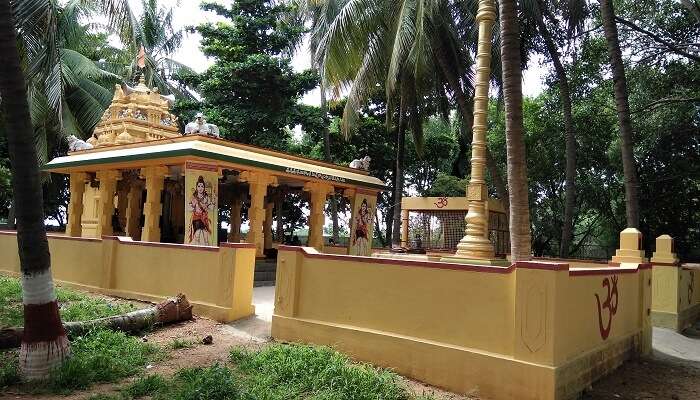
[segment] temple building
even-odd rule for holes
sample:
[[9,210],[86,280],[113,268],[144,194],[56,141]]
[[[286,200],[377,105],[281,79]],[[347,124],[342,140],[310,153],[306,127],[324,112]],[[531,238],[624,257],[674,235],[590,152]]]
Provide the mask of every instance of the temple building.
[[[136,241],[174,243],[192,245],[215,246],[220,242],[241,242],[241,209],[246,206],[250,229],[245,238],[246,242],[255,244],[257,256],[263,256],[265,249],[273,247],[272,224],[275,219],[281,224],[283,198],[290,192],[302,193],[310,205],[308,246],[323,251],[324,212],[328,197],[335,194],[349,198],[353,213],[349,249],[332,249],[337,253],[370,255],[377,192],[385,189],[384,183],[361,169],[345,167],[253,146],[236,143],[218,138],[218,129],[198,116],[197,121],[188,124],[187,135],[180,134],[176,117],[169,112],[170,100],[142,83],[133,88],[117,85],[113,101],[82,150],[68,152],[67,156],[54,158],[43,170],[70,175],[70,198],[66,236],[100,239],[104,236],[127,236]],[[225,237],[219,237],[219,207],[230,209],[230,230]]]

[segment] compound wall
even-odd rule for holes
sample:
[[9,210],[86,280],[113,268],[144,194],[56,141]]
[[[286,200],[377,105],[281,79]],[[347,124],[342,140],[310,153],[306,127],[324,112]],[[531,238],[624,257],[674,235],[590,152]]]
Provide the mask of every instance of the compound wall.
[[566,263],[520,262],[508,267],[465,265],[437,262],[321,254],[310,248],[280,246],[278,256],[276,298],[271,333],[278,340],[329,345],[358,359],[371,362],[436,386],[463,393],[476,391],[489,399],[568,399],[632,356],[649,352],[651,345],[650,305],[651,288],[649,264],[626,264],[596,268],[570,268]]
[[700,264],[666,264],[654,263],[653,270],[653,287],[652,322],[654,326],[672,329],[680,332],[691,325],[700,318]]
[[[51,255],[53,276],[56,281],[92,291],[123,297],[157,302],[184,292],[194,307],[194,312],[221,321],[231,321],[253,314],[252,295],[255,245],[243,243],[222,243],[221,247],[193,246],[133,241],[129,238],[109,236],[98,239],[77,238],[58,235],[49,235],[49,244]],[[0,231],[0,272],[17,275],[20,271],[16,234],[12,231]]]

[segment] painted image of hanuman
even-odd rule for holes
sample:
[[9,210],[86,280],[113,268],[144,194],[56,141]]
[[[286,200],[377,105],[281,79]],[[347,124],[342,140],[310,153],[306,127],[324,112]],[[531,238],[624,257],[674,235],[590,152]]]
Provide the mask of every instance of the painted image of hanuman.
[[203,176],[199,176],[196,182],[195,189],[189,202],[191,217],[189,233],[189,244],[204,245],[210,245],[211,229],[211,221],[209,214],[214,208],[214,203],[210,195],[206,190],[206,186]]

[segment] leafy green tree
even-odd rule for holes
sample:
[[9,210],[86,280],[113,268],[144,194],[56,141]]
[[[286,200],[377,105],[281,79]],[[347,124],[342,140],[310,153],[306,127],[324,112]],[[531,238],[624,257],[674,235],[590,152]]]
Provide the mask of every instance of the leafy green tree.
[[465,189],[468,184],[469,179],[467,178],[461,179],[457,177],[440,172],[439,172],[432,184],[425,193],[426,196],[445,197],[465,197]]
[[[412,144],[408,146],[406,165],[404,169],[406,186],[407,190],[415,192],[420,196],[426,195],[440,176],[449,173],[451,170],[453,157],[458,153],[458,143],[455,138],[453,124],[449,121],[437,116],[432,116],[425,121],[423,128],[424,141],[422,158],[418,154]],[[465,195],[466,183],[461,189],[461,197]]]
[[286,127],[296,125],[299,112],[298,101],[303,94],[317,86],[317,74],[310,70],[299,73],[293,72],[288,51],[305,30],[299,22],[283,19],[288,7],[268,0],[243,0],[234,2],[229,8],[213,3],[203,3],[202,8],[227,18],[228,22],[198,25],[197,30],[202,36],[202,49],[204,54],[215,59],[214,65],[201,75],[185,77],[185,81],[194,84],[204,99],[203,107],[211,122],[220,126],[223,136],[228,139],[275,149],[285,149],[290,143],[290,134]]

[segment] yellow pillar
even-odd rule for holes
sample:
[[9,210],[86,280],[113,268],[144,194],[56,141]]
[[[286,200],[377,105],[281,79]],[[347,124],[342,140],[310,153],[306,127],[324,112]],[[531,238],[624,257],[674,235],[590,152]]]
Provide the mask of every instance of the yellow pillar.
[[265,206],[265,211],[264,230],[263,228],[264,236],[264,249],[268,249],[272,248],[272,230],[273,214],[274,202],[268,202]]
[[140,217],[142,214],[141,207],[142,193],[143,187],[139,180],[139,182],[133,182],[130,187],[127,197],[126,224],[126,234],[134,240],[141,240]]
[[126,232],[126,224],[127,216],[126,216],[128,204],[128,200],[129,186],[126,184],[121,185],[117,185],[117,213],[120,226],[123,232]]
[[644,250],[641,249],[642,235],[640,231],[635,228],[627,228],[620,233],[620,244],[615,256],[612,257],[612,262],[619,263],[642,263],[647,261],[644,257]]
[[402,209],[401,214],[401,247],[406,248],[409,246],[409,210],[405,209]]
[[665,234],[656,238],[656,248],[650,261],[655,264],[674,264],[674,265],[679,263],[679,259],[674,251],[674,239],[669,235]]
[[112,217],[114,213],[114,197],[116,189],[117,180],[120,176],[119,171],[113,170],[104,170],[96,172],[96,176],[99,181],[99,198],[97,214],[98,218],[96,232],[96,237],[99,238],[104,235],[113,235],[112,222]]
[[309,229],[308,246],[313,247],[320,251],[323,251],[323,229],[325,217],[324,213],[327,197],[330,194],[334,192],[334,187],[330,184],[319,182],[307,182],[304,186],[304,190],[310,192],[310,208]]
[[81,222],[83,210],[83,197],[85,190],[85,182],[87,178],[87,174],[78,172],[79,173],[71,173],[69,178],[70,180],[70,198],[68,208],[68,222],[66,228],[66,236],[81,237]]
[[476,18],[479,28],[479,37],[477,53],[476,81],[475,88],[473,133],[470,183],[467,188],[467,198],[469,207],[466,219],[466,234],[457,246],[456,258],[484,260],[493,259],[495,255],[493,246],[485,233],[488,229],[488,216],[486,212],[487,190],[484,178],[486,144],[485,139],[487,126],[488,94],[490,79],[491,47],[491,35],[495,19],[495,8],[493,0],[479,0],[478,12]]
[[250,206],[248,210],[249,222],[250,226],[246,241],[256,245],[256,256],[263,256],[264,244],[263,231],[264,209],[264,201],[268,186],[277,186],[277,178],[266,173],[254,171],[242,171],[239,176],[240,181],[249,183]]
[[241,210],[242,202],[237,193],[231,204],[230,229],[227,239],[228,242],[239,243],[241,239]]
[[147,195],[143,210],[144,220],[144,224],[141,237],[141,241],[156,242],[160,241],[160,229],[159,222],[162,211],[161,195],[164,185],[164,179],[168,172],[167,166],[157,166],[155,167],[147,167],[141,169],[141,175],[145,180]]
[[[347,198],[351,208],[351,220],[349,224],[350,231],[352,228],[352,219],[355,217],[352,214],[352,209],[354,205],[354,200],[357,193],[356,189],[352,188],[347,188],[343,190],[343,197]],[[347,252],[349,255],[351,244],[352,232],[349,232],[348,242],[346,248],[347,246]]]

